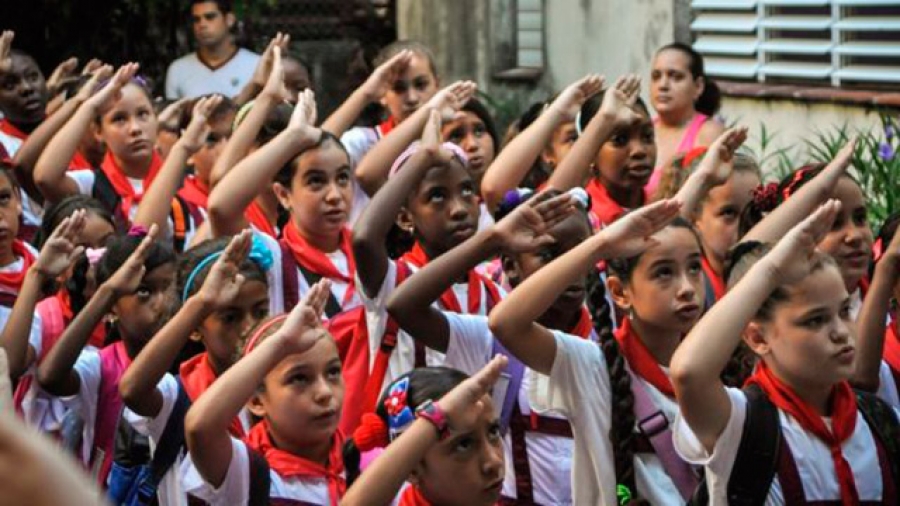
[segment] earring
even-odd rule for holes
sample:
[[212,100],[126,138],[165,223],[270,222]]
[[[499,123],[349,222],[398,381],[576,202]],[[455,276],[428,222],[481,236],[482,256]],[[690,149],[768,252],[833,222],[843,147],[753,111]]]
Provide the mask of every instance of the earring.
[[634,320],[636,314],[633,306],[630,306],[627,310],[627,315],[630,320]]

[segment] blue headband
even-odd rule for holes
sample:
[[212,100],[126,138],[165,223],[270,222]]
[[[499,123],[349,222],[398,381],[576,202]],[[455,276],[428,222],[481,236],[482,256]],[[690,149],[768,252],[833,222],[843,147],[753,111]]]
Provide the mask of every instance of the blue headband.
[[[266,245],[254,234],[251,240],[251,248],[247,258],[257,264],[264,272],[268,272],[274,262],[273,254]],[[192,270],[188,276],[182,294],[182,301],[186,301],[193,284],[196,277],[203,269],[222,255],[224,249],[213,252],[202,259]]]

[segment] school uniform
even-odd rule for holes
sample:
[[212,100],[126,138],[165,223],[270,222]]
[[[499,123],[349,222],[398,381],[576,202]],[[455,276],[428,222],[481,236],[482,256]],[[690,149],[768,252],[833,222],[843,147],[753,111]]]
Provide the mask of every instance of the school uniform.
[[182,98],[194,98],[209,94],[218,94],[228,97],[233,97],[239,94],[252,77],[260,56],[244,48],[238,48],[231,58],[215,67],[211,67],[199,57],[197,52],[190,53],[172,62],[167,69],[165,84],[166,99],[175,100]]
[[[350,246],[350,230],[342,231],[341,246],[334,252],[324,253],[307,244],[303,243],[292,249],[287,239],[277,240],[269,234],[254,230],[254,235],[271,251],[273,258],[272,266],[267,272],[267,276],[270,305],[270,314],[275,315],[290,311],[309,290],[311,284],[303,270],[331,280],[332,297],[338,311],[345,311],[358,307],[361,303],[360,294],[353,279],[355,275],[355,264]],[[333,316],[335,312],[330,305],[326,310],[327,316]],[[295,226],[291,223],[285,227],[286,235],[288,229]]]
[[[557,349],[550,375],[531,374],[541,377],[543,381],[532,381],[529,397],[532,409],[540,413],[555,410],[568,418],[575,438],[572,472],[573,499],[575,504],[616,504],[616,481],[613,448],[609,435],[612,422],[612,395],[608,366],[599,344],[559,331],[552,331]],[[635,481],[638,495],[655,505],[679,505],[685,504],[674,482],[668,475],[656,454],[636,452],[634,462]],[[655,405],[670,420],[674,420],[678,412],[677,403],[641,377],[633,375],[631,381],[640,381]]]
[[[572,489],[572,474],[573,438],[526,429],[524,433],[525,451],[529,476],[516,476],[516,457],[521,455],[522,449],[517,447],[520,443],[513,441],[512,428],[503,437],[503,446],[505,457],[505,471],[502,496],[509,499],[519,499],[524,492],[533,497],[533,503],[547,505],[564,505],[573,504]],[[444,311],[450,333],[444,365],[473,375],[483,368],[495,354],[495,339],[488,326],[487,317],[479,315],[461,315]],[[510,415],[524,421],[537,420],[538,415],[548,425],[560,426],[567,421],[559,410],[544,411],[539,415],[533,411],[527,397],[533,381],[537,380],[537,373],[524,374],[517,394],[518,412]],[[495,409],[499,412],[505,400],[506,391],[494,391]],[[530,490],[522,491],[516,486],[523,478],[530,481]]]
[[[622,206],[610,196],[605,186],[599,182],[596,178],[592,178],[585,188],[591,199],[591,214],[593,214],[599,224],[600,228],[610,225],[631,209]],[[651,194],[644,189],[643,192],[644,198],[643,202],[647,203],[651,201]]]
[[[38,251],[28,243],[14,239],[13,250],[16,259],[11,263],[0,267],[0,329],[4,328],[12,313],[12,309],[29,268],[37,259]],[[29,334],[29,340],[40,339],[40,317],[35,314]]]
[[230,441],[231,447],[231,457],[226,474],[218,488],[205,481],[194,465],[190,455],[182,462],[179,473],[186,492],[206,502],[211,506],[226,506],[249,503],[251,488],[251,450],[265,458],[269,466],[269,498],[278,504],[317,505],[336,505],[346,490],[345,476],[341,452],[343,438],[339,432],[335,434],[328,467],[321,466],[273,448],[263,427],[264,421],[253,428],[250,436],[244,441],[232,437]]
[[[340,140],[349,155],[351,167],[355,169],[359,163],[372,147],[396,126],[396,122],[391,118],[374,127],[353,127],[342,134]],[[370,197],[353,177],[353,194],[352,209],[348,224],[352,226],[370,201]]]
[[[748,400],[744,392],[735,388],[726,388],[730,406],[729,418],[711,453],[706,450],[683,418],[679,417],[675,421],[674,440],[676,449],[683,458],[695,464],[704,466],[711,505],[727,505],[726,492],[741,440],[748,411]],[[841,494],[837,474],[829,447],[818,437],[807,430],[791,415],[779,408],[778,415],[783,441],[789,448],[800,477],[799,484],[807,501],[835,501],[840,504]],[[883,491],[882,470],[873,434],[861,413],[857,411],[854,431],[841,444],[841,451],[851,470],[860,501],[881,501]],[[773,479],[765,505],[779,505],[785,502],[780,478],[777,474]],[[823,417],[826,425],[831,427],[832,419]]]
[[[22,226],[20,226],[19,237],[26,241],[30,241],[41,224],[44,209],[42,205],[32,199],[22,187],[20,190],[20,198],[22,205]],[[28,135],[20,131],[6,120],[0,120],[0,159],[9,158],[7,159],[12,160]]]

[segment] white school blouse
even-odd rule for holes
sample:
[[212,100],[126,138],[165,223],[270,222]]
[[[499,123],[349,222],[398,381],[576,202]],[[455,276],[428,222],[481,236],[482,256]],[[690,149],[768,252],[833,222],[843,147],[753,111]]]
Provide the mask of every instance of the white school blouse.
[[[532,483],[533,498],[536,503],[546,505],[572,505],[572,472],[573,440],[569,438],[526,431],[525,438]],[[487,317],[478,315],[461,315],[444,311],[450,331],[445,366],[457,369],[472,376],[485,366],[493,356],[494,336],[489,329]],[[509,433],[502,439],[505,458],[505,471],[502,495],[509,498],[517,498],[515,473],[511,439]],[[531,407],[527,398],[532,375],[524,374],[518,395],[518,400],[521,413],[526,416],[531,414]],[[506,393],[494,392],[494,406],[499,414]],[[541,416],[565,419],[559,412],[545,412]]]
[[[742,435],[747,414],[747,397],[740,389],[726,388],[731,407],[728,421],[717,441],[712,453],[707,451],[683,418],[679,417],[675,422],[674,439],[675,448],[685,460],[705,467],[710,506],[727,505],[727,488]],[[809,433],[790,415],[779,409],[779,419],[784,440],[789,446],[796,464],[807,501],[840,501],[840,492],[836,472],[828,446],[815,436]],[[860,500],[881,501],[882,491],[882,474],[872,433],[862,414],[858,412],[855,431],[842,445],[842,451],[852,470]],[[765,505],[780,505],[785,504],[777,474],[773,479]],[[830,427],[832,421],[826,417],[824,422]]]
[[[532,408],[539,413],[554,409],[569,419],[574,434],[574,453],[572,467],[572,487],[574,504],[617,505],[613,448],[609,436],[612,419],[612,394],[607,364],[598,343],[558,331],[552,331],[556,342],[557,351],[549,377],[535,372],[528,373],[538,377],[530,383],[529,398]],[[653,505],[683,505],[684,501],[656,455],[635,453],[634,464],[637,493]],[[679,412],[677,404],[641,378],[637,380],[642,381],[654,403],[671,422]]]

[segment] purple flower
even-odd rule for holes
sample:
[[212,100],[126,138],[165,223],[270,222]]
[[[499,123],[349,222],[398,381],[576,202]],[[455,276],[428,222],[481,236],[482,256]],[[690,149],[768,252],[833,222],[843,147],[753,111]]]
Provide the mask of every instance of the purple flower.
[[887,140],[889,141],[893,139],[896,133],[895,128],[892,124],[886,124],[884,128],[884,132]]
[[895,155],[895,151],[893,147],[888,143],[880,143],[878,153],[879,157],[886,161],[892,161]]

